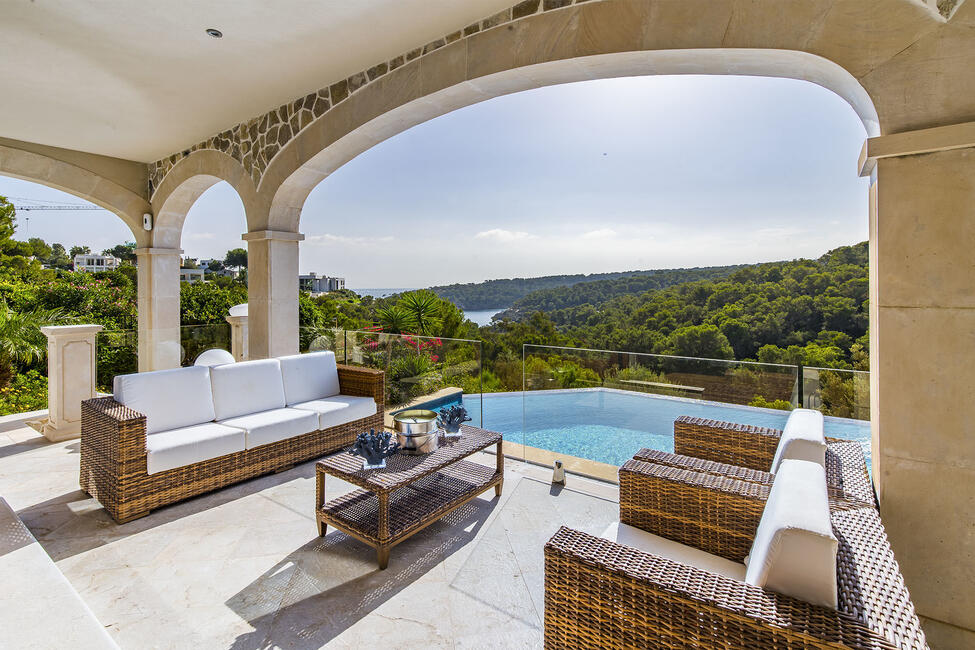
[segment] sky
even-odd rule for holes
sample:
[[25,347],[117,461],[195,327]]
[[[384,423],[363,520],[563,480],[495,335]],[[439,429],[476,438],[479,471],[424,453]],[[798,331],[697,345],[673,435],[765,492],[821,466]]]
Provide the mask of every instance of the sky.
[[[658,76],[588,81],[521,92],[473,105],[418,125],[368,150],[327,177],[308,197],[301,218],[300,271],[346,277],[348,287],[416,287],[499,278],[732,264],[818,256],[834,247],[867,240],[867,180],[856,176],[857,159],[866,134],[853,109],[837,95],[811,83],[787,79],[723,76]],[[201,196],[187,217],[181,246],[190,257],[222,257],[227,249],[245,245],[239,238],[245,227],[243,207],[232,187],[221,182]],[[132,236],[111,212],[30,212],[29,234],[69,246],[81,243],[99,251]],[[0,195],[80,203],[80,199],[28,182],[0,177]],[[26,239],[27,224],[19,220],[17,237]]]

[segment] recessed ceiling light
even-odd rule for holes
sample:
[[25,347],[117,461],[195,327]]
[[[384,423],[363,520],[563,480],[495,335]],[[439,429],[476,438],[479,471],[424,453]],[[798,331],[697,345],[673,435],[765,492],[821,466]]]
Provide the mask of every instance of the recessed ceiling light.
[[213,28],[206,29],[206,33],[210,36],[214,38],[222,38],[223,34],[220,30]]

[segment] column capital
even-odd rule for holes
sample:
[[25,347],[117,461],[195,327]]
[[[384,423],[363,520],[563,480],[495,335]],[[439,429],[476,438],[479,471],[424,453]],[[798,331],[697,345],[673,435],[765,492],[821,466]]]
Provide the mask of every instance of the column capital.
[[975,122],[962,123],[879,136],[870,138],[865,142],[860,156],[859,167],[861,176],[869,176],[878,159],[906,156],[975,147]]
[[41,332],[50,339],[56,338],[77,337],[84,337],[98,333],[103,329],[103,326],[91,324],[82,324],[78,325],[46,326],[40,328]]
[[143,248],[138,248],[134,251],[137,256],[144,256],[148,255],[152,256],[171,255],[180,255],[184,252],[183,249],[177,248],[167,248],[145,247]]
[[267,240],[288,241],[302,241],[306,238],[303,234],[294,232],[267,230],[258,230],[246,233],[241,236],[244,241],[263,241]]

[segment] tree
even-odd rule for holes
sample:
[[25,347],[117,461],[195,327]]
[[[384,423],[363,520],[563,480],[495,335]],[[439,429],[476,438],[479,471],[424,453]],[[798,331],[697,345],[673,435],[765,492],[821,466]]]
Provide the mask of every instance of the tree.
[[248,267],[248,257],[247,250],[243,248],[236,248],[228,251],[223,262],[224,266],[238,270]]
[[91,253],[90,247],[86,246],[81,246],[78,245],[71,247],[69,254],[72,260],[78,255],[86,255]]
[[15,209],[12,203],[10,203],[6,197],[0,195],[0,242],[5,242],[13,237],[15,230]]
[[136,257],[135,251],[137,246],[135,242],[127,242],[102,251],[102,255],[108,255],[113,256],[127,262],[133,262]]
[[207,272],[211,273],[215,273],[220,271],[224,269],[224,263],[219,260],[211,260],[208,265]]
[[661,347],[663,354],[710,359],[734,359],[734,351],[726,336],[715,326],[711,324],[680,327],[666,338]]
[[13,311],[4,301],[0,301],[0,388],[7,386],[14,376],[17,364],[29,364],[43,359],[47,349],[47,340],[39,328],[43,326],[64,321],[66,317],[61,309],[35,309],[24,312]]
[[44,263],[47,263],[48,259],[51,257],[52,249],[43,239],[36,237],[31,237],[28,241],[32,248],[32,253],[35,258]]
[[187,269],[198,269],[199,267],[196,258],[184,258],[182,262],[181,267]]
[[418,334],[429,336],[436,335],[441,325],[440,313],[441,309],[440,298],[432,292],[423,290],[404,293],[397,304],[409,313],[414,323]]
[[376,313],[377,317],[385,332],[398,334],[408,332],[416,328],[416,322],[411,312],[398,305],[391,305],[391,306],[379,309]]
[[51,248],[52,252],[48,260],[48,263],[51,267],[59,269],[67,270],[71,268],[72,260],[68,255],[63,245],[59,243],[54,243]]

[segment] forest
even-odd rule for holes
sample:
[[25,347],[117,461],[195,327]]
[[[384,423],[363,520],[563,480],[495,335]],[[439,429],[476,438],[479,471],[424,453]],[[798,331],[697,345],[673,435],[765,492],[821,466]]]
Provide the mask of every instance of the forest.
[[[529,294],[546,290],[572,287],[582,283],[590,283],[635,277],[643,278],[636,283],[644,290],[666,286],[687,281],[722,277],[733,271],[737,266],[667,269],[605,273],[545,276],[529,278],[495,279],[478,283],[456,284],[430,287],[430,290],[465,310],[475,310],[502,309],[514,306]],[[524,306],[522,312],[533,308],[531,304]],[[648,279],[653,276],[661,276],[653,282]]]

